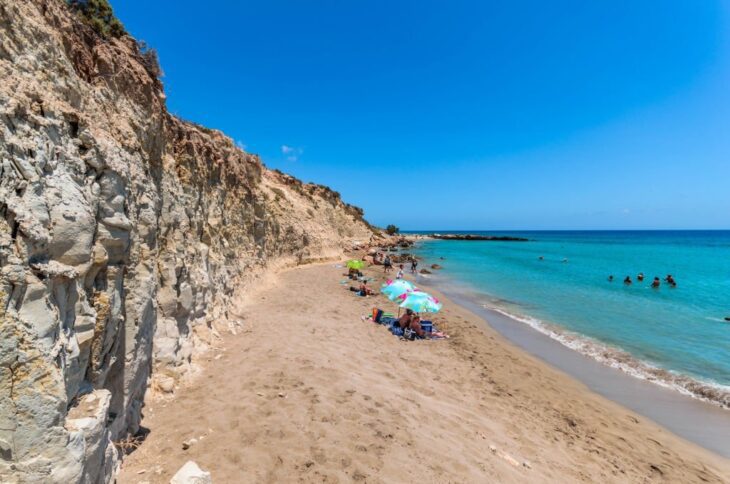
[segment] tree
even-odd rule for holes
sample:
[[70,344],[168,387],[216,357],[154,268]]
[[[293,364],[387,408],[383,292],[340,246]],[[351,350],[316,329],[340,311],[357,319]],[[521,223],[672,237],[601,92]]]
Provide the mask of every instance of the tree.
[[399,228],[396,226],[392,224],[391,224],[386,227],[386,233],[389,235],[394,235],[398,233],[399,233]]

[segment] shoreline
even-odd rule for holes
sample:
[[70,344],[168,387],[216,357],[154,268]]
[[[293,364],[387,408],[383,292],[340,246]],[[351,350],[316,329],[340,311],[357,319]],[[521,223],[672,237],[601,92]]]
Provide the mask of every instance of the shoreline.
[[591,390],[654,421],[668,430],[725,458],[730,458],[730,411],[716,403],[683,393],[676,389],[635,376],[617,368],[609,366],[594,358],[568,346],[509,314],[494,308],[486,307],[478,301],[476,291],[472,297],[459,291],[455,286],[447,287],[448,283],[435,278],[424,278],[419,275],[418,280],[425,287],[432,288],[444,294],[454,302],[481,316],[485,323],[509,341],[546,363],[583,383]]
[[[151,430],[145,442],[124,460],[119,483],[166,482],[187,459],[212,473],[213,482],[269,481],[480,482],[489,479],[500,482],[644,482],[648,480],[669,480],[677,482],[727,482],[730,461],[674,435],[662,427],[593,392],[583,384],[510,343],[473,312],[446,297],[443,310],[432,319],[438,324],[447,321],[448,340],[406,342],[392,336],[384,327],[362,319],[375,305],[392,311],[393,305],[381,296],[361,298],[346,289],[351,281],[343,284],[342,269],[326,263],[283,270],[230,309],[244,320],[244,329],[201,358],[201,372],[195,381],[177,387],[173,398],[157,398],[152,391],[145,404],[143,425]],[[381,266],[364,270],[378,288],[383,278]],[[193,436],[198,442],[181,449]]]

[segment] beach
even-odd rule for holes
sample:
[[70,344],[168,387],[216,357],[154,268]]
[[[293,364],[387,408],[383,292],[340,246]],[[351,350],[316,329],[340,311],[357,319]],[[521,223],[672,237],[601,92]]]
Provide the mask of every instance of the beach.
[[[445,341],[405,341],[394,337],[382,326],[365,319],[376,306],[390,311],[396,307],[382,296],[359,297],[345,288],[342,264],[324,263],[290,269],[262,280],[229,310],[244,323],[236,335],[226,335],[196,362],[200,369],[193,378],[177,383],[173,396],[153,389],[147,394],[142,425],[150,430],[145,441],[123,461],[119,483],[166,482],[189,459],[211,473],[214,482],[663,482],[730,482],[730,461],[676,436],[649,420],[593,392],[581,383],[514,346],[467,309],[443,297],[444,309],[432,319],[451,336]],[[380,266],[365,269],[376,289],[384,278]]]

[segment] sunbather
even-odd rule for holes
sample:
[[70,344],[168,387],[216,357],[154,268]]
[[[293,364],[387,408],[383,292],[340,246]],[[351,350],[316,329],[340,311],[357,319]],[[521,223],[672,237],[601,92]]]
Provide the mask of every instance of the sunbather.
[[398,319],[398,324],[401,329],[405,329],[408,328],[414,315],[413,316],[413,311],[409,309],[406,309],[406,313]]
[[421,338],[425,337],[426,333],[422,328],[420,322],[420,317],[416,315],[415,314],[410,323],[410,328],[416,335],[417,336]]

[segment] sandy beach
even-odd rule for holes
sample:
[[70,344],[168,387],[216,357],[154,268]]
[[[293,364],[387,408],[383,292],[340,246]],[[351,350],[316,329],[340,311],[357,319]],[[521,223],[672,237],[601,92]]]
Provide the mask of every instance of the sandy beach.
[[[287,270],[263,281],[230,311],[245,323],[238,335],[227,335],[197,362],[201,369],[193,380],[179,383],[172,397],[151,390],[145,404],[143,425],[151,431],[142,445],[124,460],[118,483],[165,483],[189,459],[211,472],[215,483],[269,482],[730,482],[730,461],[682,439],[646,419],[588,390],[584,385],[512,345],[471,312],[444,298],[444,310],[433,319],[451,335],[449,340],[408,342],[394,337],[384,327],[363,319],[375,305],[391,311],[396,307],[381,296],[357,297],[342,284],[344,269],[330,262]],[[377,279],[371,284],[376,289],[384,278],[380,267],[364,271]]]

